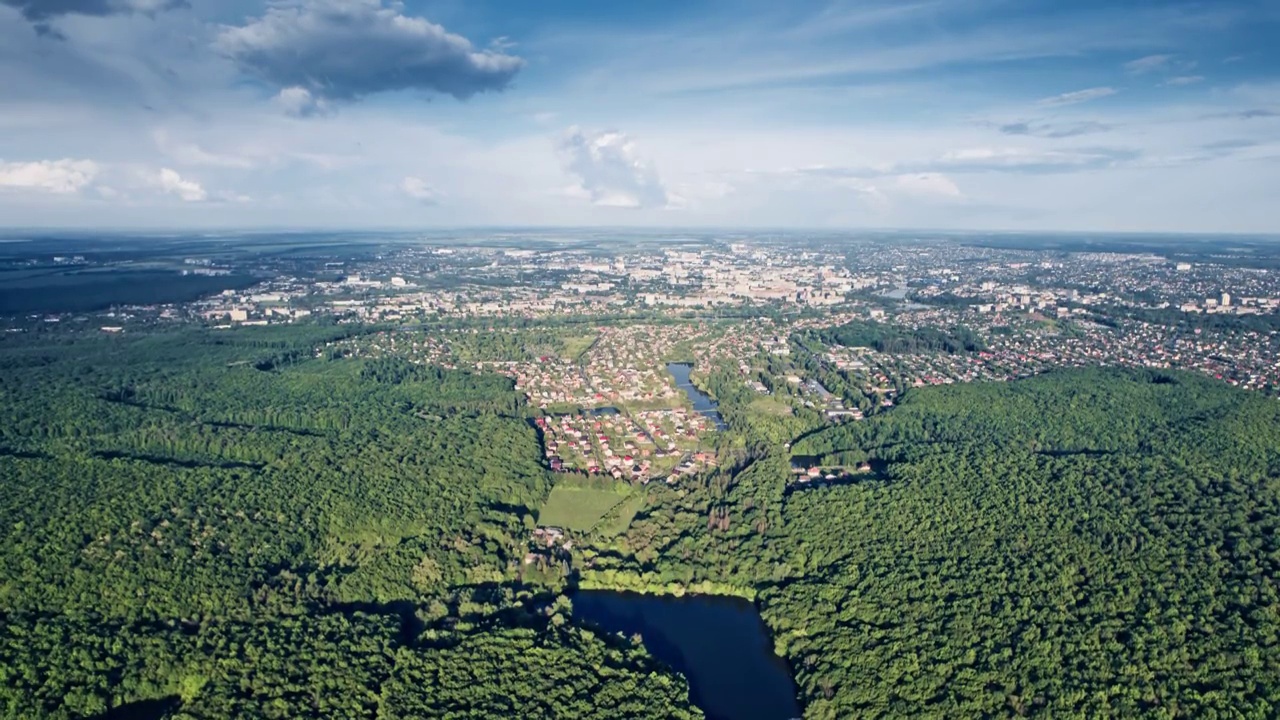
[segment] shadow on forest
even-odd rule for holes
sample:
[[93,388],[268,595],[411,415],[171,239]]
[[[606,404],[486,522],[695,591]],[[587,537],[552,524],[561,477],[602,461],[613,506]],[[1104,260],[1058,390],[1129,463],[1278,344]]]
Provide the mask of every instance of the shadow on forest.
[[524,505],[517,505],[498,501],[488,503],[488,508],[495,511],[506,514],[520,516],[530,513],[530,509]]
[[111,709],[104,713],[89,718],[89,720],[161,720],[169,715],[181,706],[181,699],[175,696],[165,698],[133,702]]
[[46,453],[35,451],[23,451],[0,447],[0,457],[10,457],[19,459],[46,460],[52,459],[52,456]]
[[426,629],[426,625],[417,615],[418,606],[412,600],[399,600],[382,603],[374,602],[349,602],[325,604],[317,607],[316,612],[334,612],[348,615],[359,613],[388,616],[393,615],[398,617],[401,623],[400,644],[407,646],[413,645],[419,635]]
[[1039,451],[1035,454],[1050,457],[1072,457],[1076,456],[1093,457],[1102,457],[1115,454],[1117,451],[1111,450],[1077,449],[1079,450],[1049,450]]
[[117,392],[105,392],[98,395],[98,398],[106,402],[132,407],[145,410],[153,410],[163,412],[178,414],[185,414],[181,409],[171,406],[148,403],[143,401],[134,399],[133,391],[124,390]]
[[217,462],[190,460],[181,460],[169,457],[153,455],[129,453],[121,451],[104,451],[94,453],[94,457],[106,460],[124,459],[143,462],[168,467],[174,467],[186,469],[206,468],[227,469],[246,469],[259,470],[265,467],[265,463],[254,463],[231,461]]
[[222,428],[241,429],[249,431],[280,432],[303,437],[324,437],[323,433],[307,429],[268,425],[257,425],[224,421],[208,421],[203,424],[208,426]]

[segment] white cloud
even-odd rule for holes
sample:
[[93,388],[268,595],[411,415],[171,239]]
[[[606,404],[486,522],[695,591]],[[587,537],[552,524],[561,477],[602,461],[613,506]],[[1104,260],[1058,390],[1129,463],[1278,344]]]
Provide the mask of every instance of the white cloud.
[[274,98],[274,102],[285,114],[296,117],[308,117],[326,114],[330,107],[325,99],[314,96],[308,89],[298,86],[283,88]]
[[207,199],[207,194],[203,187],[196,182],[182,178],[180,174],[170,168],[162,168],[156,176],[154,180],[162,192],[175,195],[187,202],[201,202]]
[[924,165],[950,169],[956,172],[985,172],[998,171],[1039,173],[1064,172],[1086,169],[1106,167],[1133,160],[1140,154],[1135,151],[1115,148],[1074,148],[1057,150],[1049,149],[1045,150],[1016,147],[975,147],[949,151],[940,156],[937,161]]
[[1167,86],[1183,86],[1195,84],[1201,82],[1205,79],[1203,76],[1195,75],[1189,76],[1179,76],[1173,77],[1162,83]]
[[925,196],[936,196],[958,198],[963,195],[958,186],[950,178],[940,173],[926,172],[901,175],[894,178],[894,187],[910,194]]
[[1019,149],[1008,148],[977,147],[949,151],[943,154],[942,161],[949,162],[987,161],[997,159],[1022,156],[1026,152]]
[[245,169],[252,168],[255,163],[249,158],[236,155],[214,153],[207,151],[198,144],[175,141],[166,129],[158,129],[153,132],[153,138],[158,149],[165,155],[178,163],[185,165]]
[[1117,90],[1110,87],[1096,87],[1061,94],[1041,99],[1036,103],[1043,107],[1052,107],[1076,104],[1090,101],[1117,94]]
[[78,192],[92,182],[99,172],[98,164],[88,160],[61,159],[29,162],[21,162],[7,163],[0,160],[0,188],[36,190],[60,194],[69,194]]
[[669,205],[669,196],[653,167],[638,155],[635,145],[625,134],[613,131],[591,133],[572,126],[560,141],[559,148],[566,171],[575,176],[579,181],[573,192],[575,196],[587,198],[595,205],[603,207],[632,208],[663,207]]
[[1124,63],[1124,69],[1128,72],[1135,75],[1140,75],[1164,69],[1168,67],[1174,56],[1169,54],[1153,54]]
[[426,205],[434,205],[439,203],[440,197],[439,193],[431,187],[422,179],[416,177],[411,176],[403,178],[400,184],[400,190],[408,197]]

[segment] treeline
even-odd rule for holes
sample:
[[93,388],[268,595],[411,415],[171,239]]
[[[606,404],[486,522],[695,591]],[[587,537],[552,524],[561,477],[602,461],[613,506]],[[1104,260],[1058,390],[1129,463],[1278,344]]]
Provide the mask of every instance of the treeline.
[[189,275],[164,271],[129,271],[104,269],[96,272],[63,272],[42,277],[9,282],[0,288],[0,314],[92,312],[125,305],[152,305],[187,302],[228,289],[242,289],[260,282],[261,278],[245,274],[219,276]]
[[[565,609],[553,625],[531,621],[509,593],[482,612],[471,598],[477,588],[518,588],[533,514],[551,490],[536,434],[522,416],[523,400],[506,377],[413,365],[397,360],[329,360],[315,350],[346,329],[305,327],[226,332],[191,330],[120,336],[9,334],[0,343],[0,625],[0,718],[88,717],[135,702],[156,702],[174,718],[255,717],[489,717],[530,708],[537,715],[568,717],[694,717],[683,682],[654,665],[637,645],[611,644],[564,625]],[[264,354],[294,358],[266,372],[255,367]],[[416,627],[425,622],[429,635],[418,641]]]
[[198,627],[115,625],[36,616],[9,617],[0,622],[0,717],[17,720],[142,715],[143,706],[174,720],[205,718],[360,718],[383,720],[435,717],[486,718],[504,714],[545,718],[698,718],[702,715],[687,703],[687,686],[658,667],[649,655],[625,643],[608,642],[528,608],[518,608],[514,622],[483,629],[433,631],[421,637],[405,637],[400,616],[371,613],[287,615],[264,622],[209,623]]
[[808,717],[1269,717],[1280,702],[1280,405],[1196,375],[1154,371],[1087,370],[1051,373],[1025,381],[926,388],[910,393],[897,408],[863,422],[833,426],[795,442],[794,453],[837,459],[878,458],[885,471],[849,484],[785,493],[790,453],[774,447],[744,466],[674,488],[650,488],[647,507],[617,538],[601,539],[583,558],[590,582],[670,592],[699,587],[734,587],[756,595],[779,650],[794,669]]
[[1196,312],[1190,313],[1174,308],[1157,309],[1126,306],[1111,308],[1107,312],[1113,316],[1124,317],[1146,323],[1195,330],[1204,330],[1218,332],[1249,332],[1267,334],[1280,331],[1280,313],[1274,312],[1266,314],[1202,313]]
[[[401,363],[316,357],[303,339],[269,351],[299,352],[297,362],[263,372],[252,365],[263,348],[183,332],[112,338],[30,334],[0,342],[0,711],[10,717],[83,717],[132,703],[177,698],[172,717],[405,717],[438,716],[689,717],[685,686],[630,643],[573,629],[564,600],[535,599],[522,583],[579,577],[583,584],[661,591],[729,591],[756,599],[812,717],[1270,717],[1280,704],[1280,405],[1197,375],[1162,371],[1080,370],[1048,373],[1025,381],[919,388],[868,420],[817,429],[803,416],[762,419],[735,366],[716,367],[698,381],[717,396],[731,428],[713,438],[719,466],[670,485],[651,482],[596,535],[575,538],[571,568],[525,565],[532,517],[551,489],[534,428],[520,417],[521,401],[507,379]],[[787,492],[793,456],[876,461],[878,472],[850,484]],[[839,374],[822,381],[841,395],[854,380]]]
[[796,444],[797,453],[861,452],[891,460],[886,480],[793,494],[788,500],[786,560],[797,579],[762,595],[766,615],[816,717],[965,716],[1118,717],[1266,716],[1280,706],[1280,593],[1280,550],[1276,533],[1280,503],[1280,416],[1274,403],[1185,373],[1079,371],[1053,374],[1015,383],[946,387],[912,393],[900,407],[865,424],[835,427]]
[[833,328],[810,331],[817,339],[826,344],[836,344],[848,347],[867,347],[886,353],[944,352],[949,353],[976,352],[985,349],[985,345],[979,336],[971,329],[963,326],[947,329],[925,327],[913,329],[871,321],[854,320]]

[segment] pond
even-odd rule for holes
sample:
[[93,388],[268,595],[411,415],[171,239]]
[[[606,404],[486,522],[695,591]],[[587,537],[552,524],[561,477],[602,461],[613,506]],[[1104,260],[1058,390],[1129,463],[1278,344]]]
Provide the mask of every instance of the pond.
[[718,412],[718,405],[712,398],[704,393],[691,383],[690,378],[692,367],[689,363],[674,363],[667,363],[667,369],[675,379],[677,388],[683,391],[692,403],[695,411],[713,420],[718,430],[726,430],[727,426]]
[[768,631],[753,604],[741,598],[703,595],[676,597],[609,591],[581,590],[573,595],[574,619],[610,632],[640,633],[647,651],[689,679],[691,701],[703,710],[709,720],[784,720],[800,717],[801,710],[796,698],[796,688],[787,664],[774,654]]

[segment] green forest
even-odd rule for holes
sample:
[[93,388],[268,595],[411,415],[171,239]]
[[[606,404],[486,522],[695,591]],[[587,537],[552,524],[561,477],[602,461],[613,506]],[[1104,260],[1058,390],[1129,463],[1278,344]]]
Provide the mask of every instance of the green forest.
[[0,717],[88,718],[131,707],[169,718],[484,717],[530,711],[544,717],[696,717],[683,678],[659,667],[639,646],[573,627],[567,603],[548,587],[519,581],[532,513],[552,488],[521,399],[507,378],[415,366],[397,360],[331,361],[315,348],[354,330],[306,325],[290,329],[185,330],[115,337],[59,333],[8,334],[0,346]]
[[[297,325],[284,328],[178,329],[112,336],[59,332],[10,333],[0,343],[0,718],[95,718],[133,707],[166,718],[699,717],[684,681],[631,639],[599,633],[574,621],[569,591],[576,587],[732,594],[753,599],[795,678],[806,717],[1269,718],[1280,710],[1280,404],[1195,374],[1105,369],[1054,372],[1015,382],[908,389],[894,408],[860,422],[826,425],[816,413],[774,416],[752,411],[755,398],[732,368],[712,368],[696,380],[717,398],[729,428],[710,439],[720,463],[686,482],[622,488],[606,503],[595,488],[562,487],[552,513],[579,512],[573,491],[596,502],[559,563],[527,564],[530,534],[555,487],[524,400],[507,377],[418,365],[396,357],[361,359],[327,354],[324,344],[366,331],[356,326]],[[798,461],[870,462],[876,470],[845,484],[801,488],[788,482]],[[477,357],[511,352],[512,334],[472,340]],[[969,340],[958,332],[932,351],[966,351]],[[529,336],[540,348],[558,342],[540,329]]]
[[[806,434],[788,450],[777,446],[746,451],[739,466],[706,476],[700,488],[650,488],[647,510],[617,537],[602,537],[583,554],[582,577],[594,586],[673,592],[692,590],[753,596],[797,678],[807,717],[1274,717],[1280,708],[1280,404],[1193,374],[1112,370],[1055,372],[1014,383],[945,386],[911,391],[898,408],[863,423],[842,424]],[[884,469],[854,483],[811,490],[787,487],[791,456],[867,460]]]
[[983,342],[970,328],[958,327],[949,330],[927,327],[911,329],[872,321],[854,320],[836,327],[815,331],[811,334],[821,342],[849,347],[870,347],[880,352],[891,353],[943,352],[949,353],[974,352],[985,349]]

